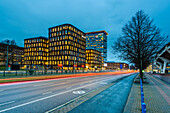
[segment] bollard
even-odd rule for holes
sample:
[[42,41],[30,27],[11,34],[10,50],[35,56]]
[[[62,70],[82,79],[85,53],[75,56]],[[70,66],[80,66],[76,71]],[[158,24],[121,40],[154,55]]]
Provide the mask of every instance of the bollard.
[[146,113],[146,104],[144,103],[142,103],[142,113]]
[[144,94],[145,93],[141,92],[141,103],[144,103]]
[[143,92],[143,86],[141,86],[141,92]]

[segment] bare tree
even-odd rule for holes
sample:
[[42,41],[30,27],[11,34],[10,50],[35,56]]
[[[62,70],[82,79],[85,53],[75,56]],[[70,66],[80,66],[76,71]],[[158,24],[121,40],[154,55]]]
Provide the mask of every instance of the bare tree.
[[138,68],[140,71],[140,76],[142,79],[143,81],[143,75],[142,70],[146,68],[150,63],[157,53],[164,45],[168,37],[164,36],[162,36],[159,28],[154,24],[153,23],[153,19],[150,19],[148,15],[146,14],[141,10],[140,9],[132,18],[122,29],[122,34],[117,40],[112,47],[114,51],[114,55],[116,51],[117,54],[118,52],[118,57],[128,61],[135,64]]

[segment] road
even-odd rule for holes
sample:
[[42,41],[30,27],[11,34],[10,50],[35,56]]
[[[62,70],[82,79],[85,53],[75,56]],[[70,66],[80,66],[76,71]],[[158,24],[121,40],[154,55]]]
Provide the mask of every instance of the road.
[[54,80],[43,81],[24,83],[13,84],[7,85],[1,85],[0,88],[0,112],[9,113],[18,113],[22,112],[27,113],[42,113],[54,108],[55,107],[65,103],[72,99],[73,99],[97,88],[105,85],[110,83],[115,80],[124,76],[128,76],[130,74],[126,74],[122,75],[108,75],[90,76],[84,77],[70,78]]
[[134,74],[130,76],[125,78],[118,82],[117,82],[113,85],[97,95],[83,103],[77,107],[68,112],[69,113],[122,113],[126,104],[127,99],[130,91],[131,89],[132,83],[137,74]]

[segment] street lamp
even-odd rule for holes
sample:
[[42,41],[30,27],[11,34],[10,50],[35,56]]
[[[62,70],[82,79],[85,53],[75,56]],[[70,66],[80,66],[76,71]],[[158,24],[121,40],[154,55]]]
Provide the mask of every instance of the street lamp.
[[7,44],[7,57],[6,66],[6,70],[8,70],[8,48],[9,44]]

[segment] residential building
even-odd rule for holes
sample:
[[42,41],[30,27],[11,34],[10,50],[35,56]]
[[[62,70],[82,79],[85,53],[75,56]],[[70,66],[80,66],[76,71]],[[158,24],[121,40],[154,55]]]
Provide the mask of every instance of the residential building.
[[97,70],[101,70],[101,52],[97,51],[99,50],[90,49],[86,49],[86,69],[91,70],[95,70],[93,69]]
[[54,69],[75,70],[80,70],[85,68],[85,61],[86,61],[85,57],[86,53],[85,49],[86,46],[85,33],[79,29],[74,26],[70,24],[63,24],[61,25],[60,25],[49,28],[49,64],[50,68]]
[[42,36],[38,37],[24,39],[24,63],[26,67],[30,69],[35,68],[44,68],[48,66],[48,39],[45,37],[40,37]]
[[86,49],[94,49],[99,51],[100,53],[101,51],[101,57],[102,57],[101,61],[102,65],[102,69],[104,69],[104,64],[107,60],[107,37],[108,33],[105,31],[94,31],[96,32],[91,32],[85,33],[86,35]]

